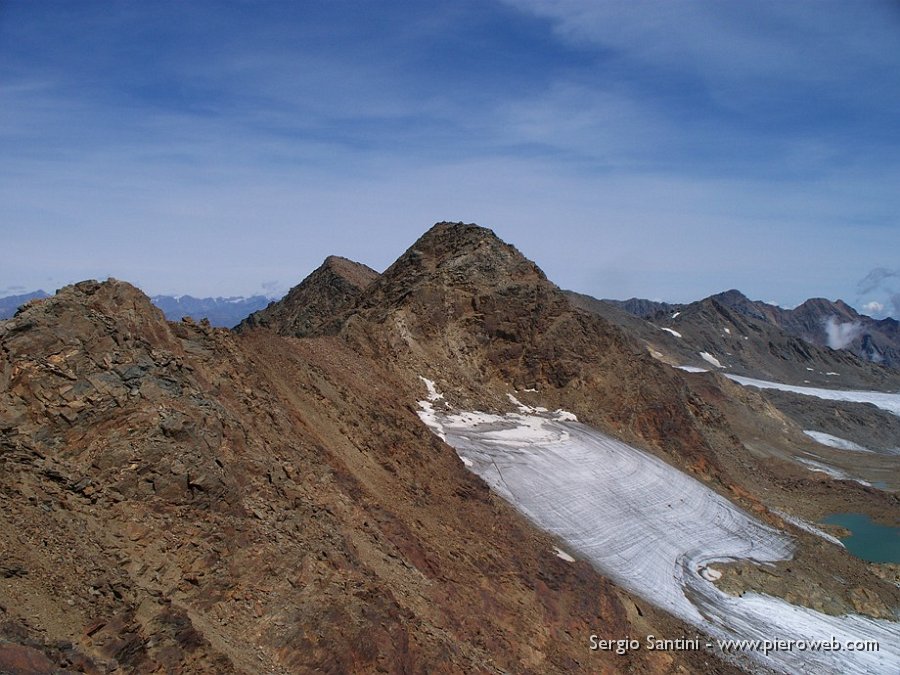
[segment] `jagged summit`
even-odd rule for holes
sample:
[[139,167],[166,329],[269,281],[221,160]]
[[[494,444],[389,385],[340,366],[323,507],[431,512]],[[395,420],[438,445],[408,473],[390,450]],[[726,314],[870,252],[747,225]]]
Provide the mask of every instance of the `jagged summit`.
[[735,308],[740,307],[744,307],[755,304],[747,296],[737,289],[731,289],[726,291],[712,295],[708,299],[716,301],[726,306]]
[[503,241],[490,229],[473,224],[458,222],[439,222],[434,225],[413,244],[385,273],[386,278],[411,262],[436,270],[457,270],[456,274],[448,275],[447,281],[460,280],[462,271],[475,275],[482,275],[485,281],[502,280],[504,276],[525,272],[534,273],[543,280],[547,278],[533,262],[524,257],[515,247]]
[[329,256],[320,266],[298,285],[291,289],[285,297],[250,315],[235,328],[239,332],[258,327],[266,327],[282,335],[302,337],[322,332],[341,313],[353,306],[364,290],[378,278],[378,273],[367,266],[338,256]]
[[50,344],[95,347],[98,340],[104,343],[102,349],[111,338],[124,344],[136,340],[156,346],[171,346],[172,338],[164,315],[141,290],[126,282],[111,278],[103,282],[88,280],[64,287],[48,298],[31,302],[20,309],[16,316],[3,324],[0,335],[18,336],[27,333],[29,349],[35,345],[30,343],[36,340],[45,346]]
[[432,227],[398,258],[366,292],[358,304],[358,309],[371,320],[381,321],[402,305],[417,305],[416,316],[422,320],[443,322],[442,317],[458,315],[465,305],[477,304],[479,297],[510,295],[515,288],[529,287],[543,295],[557,292],[556,286],[549,282],[544,273],[513,246],[503,241],[491,230],[474,224],[439,222]]
[[340,256],[330,255],[325,260],[319,269],[325,270],[359,288],[365,288],[380,276],[376,271],[361,263]]

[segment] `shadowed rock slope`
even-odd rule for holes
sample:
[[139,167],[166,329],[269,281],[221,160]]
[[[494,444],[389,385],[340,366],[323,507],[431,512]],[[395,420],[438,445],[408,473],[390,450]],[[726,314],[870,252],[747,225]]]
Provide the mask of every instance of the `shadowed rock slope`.
[[871,389],[890,391],[900,389],[900,375],[896,370],[860,357],[851,351],[821,346],[780,326],[773,317],[780,308],[750,301],[735,290],[679,307],[674,310],[657,311],[645,319],[637,317],[610,303],[572,292],[565,293],[574,305],[609,319],[643,342],[652,353],[672,365],[694,365],[716,370],[717,366],[700,356],[704,352],[721,364],[723,372],[801,385]]
[[[833,301],[822,298],[813,298],[792,309],[787,309],[760,301],[751,300],[738,290],[732,289],[691,304],[671,304],[633,298],[627,301],[599,300],[579,293],[567,292],[577,305],[591,305],[603,314],[610,305],[631,315],[657,323],[664,322],[667,316],[678,312],[687,314],[696,306],[713,302],[749,319],[777,328],[785,335],[795,337],[817,346],[851,353],[863,361],[880,364],[895,368],[900,367],[900,322],[890,317],[879,320],[859,313],[841,300]],[[606,308],[596,305],[601,302]]]
[[[478,229],[438,231],[473,239],[464,256],[439,255],[442,237],[432,237],[392,267],[390,278],[410,284],[406,299],[393,282],[378,282],[368,291],[359,315],[408,330],[365,332],[348,317],[339,336],[295,340],[259,330],[240,335],[187,321],[170,325],[140,292],[123,282],[82,282],[0,324],[0,672],[28,662],[80,672],[261,673],[732,672],[706,654],[633,652],[624,656],[588,651],[588,635],[689,635],[690,629],[631,599],[583,563],[567,563],[552,553],[553,544],[464,469],[454,452],[430,433],[415,415],[412,374],[381,364],[399,350],[414,358],[409,336],[418,336],[429,351],[474,349],[486,356],[471,365],[487,379],[503,377],[563,389],[584,376],[560,353],[561,365],[548,370],[530,350],[552,349],[545,345],[516,350],[512,337],[536,339],[536,330],[582,331],[578,350],[602,335],[594,319],[571,313],[536,268]],[[517,278],[494,299],[465,280],[492,249],[517,270]],[[537,303],[538,327],[504,313],[501,300]],[[642,359],[612,332],[596,357]],[[475,335],[444,345],[436,328],[461,329],[469,321]],[[429,319],[413,320],[429,297],[437,304]],[[437,279],[453,283],[441,292]],[[459,302],[459,316],[446,315]],[[352,348],[365,342],[372,352]]]
[[378,273],[365,265],[335,256],[329,256],[325,262],[298,285],[291,289],[285,297],[250,315],[235,328],[239,333],[255,327],[269,328],[282,335],[300,337],[328,331],[327,325],[332,318],[352,306],[365,289],[378,277]]

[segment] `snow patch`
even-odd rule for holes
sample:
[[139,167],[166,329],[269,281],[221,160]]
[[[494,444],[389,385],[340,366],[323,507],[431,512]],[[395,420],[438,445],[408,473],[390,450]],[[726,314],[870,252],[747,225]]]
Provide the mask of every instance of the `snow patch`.
[[438,391],[436,387],[435,382],[422,376],[418,377],[425,383],[428,393],[427,399],[433,402],[444,398],[443,394]]
[[707,352],[700,352],[701,358],[711,364],[719,368],[724,368],[724,366],[720,363],[718,359]]
[[708,567],[701,568],[700,573],[705,580],[713,582],[719,580],[722,576],[722,572]]
[[811,430],[803,430],[803,433],[822,445],[834,448],[851,451],[872,453],[873,451],[866,448],[851,441],[822,432]]
[[561,559],[567,562],[572,563],[576,562],[576,559],[566,552],[558,547],[554,547],[554,551],[556,556]]
[[816,535],[843,548],[845,548],[843,543],[838,538],[803,520],[778,509],[771,509],[772,512],[780,517],[787,522],[803,530]]
[[660,327],[661,329],[662,330],[667,332],[678,338],[682,338],[682,334],[672,329],[664,327]]
[[672,314],[671,317],[673,319],[677,318],[681,313],[680,311],[679,311]]
[[437,414],[431,402],[426,400],[418,401],[420,408],[417,414],[421,420],[439,436],[446,443],[447,439],[437,424]]
[[731,335],[731,332],[729,328],[728,327],[724,327],[723,329],[726,334]]
[[512,394],[508,393],[507,396],[510,401],[516,406],[521,413],[528,413],[532,411],[532,408],[526,405],[521,402]]
[[[422,400],[418,401],[420,409],[417,413],[421,420],[428,426],[434,430],[434,426],[437,418],[433,403],[444,398],[442,394],[438,391],[434,382],[422,376],[418,377],[425,383],[427,390],[427,400]],[[435,432],[445,443],[447,439],[442,435],[440,431],[435,430]]]
[[854,478],[848,474],[836,468],[821,462],[804,458],[795,458],[797,462],[805,465],[814,471],[825,474],[831,478],[838,480],[842,480],[853,481],[865,486],[871,487],[871,483],[858,479]]

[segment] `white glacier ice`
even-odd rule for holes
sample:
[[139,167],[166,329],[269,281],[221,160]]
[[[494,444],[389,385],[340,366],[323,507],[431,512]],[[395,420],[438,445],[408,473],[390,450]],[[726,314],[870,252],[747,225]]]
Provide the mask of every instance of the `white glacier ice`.
[[840,390],[790,385],[729,374],[725,376],[743,385],[759,388],[770,388],[819,398],[827,400],[870,403],[896,415],[900,416],[900,393],[857,390]]
[[848,440],[822,432],[811,430],[804,430],[803,433],[821,444],[833,448],[857,452],[863,452],[870,453],[874,451]]
[[763,565],[792,557],[793,540],[783,532],[761,523],[709,488],[657,458],[577,422],[565,421],[561,410],[551,415],[528,414],[521,411],[500,416],[481,412],[441,412],[422,416],[432,429],[472,463],[471,469],[538,526],[559,537],[568,549],[629,590],[719,639],[795,639],[878,640],[880,652],[789,650],[745,653],[761,665],[782,672],[816,673],[831,672],[847,673],[900,672],[900,630],[897,623],[854,616],[832,617],[773,597],[749,592],[740,597],[728,596],[711,583],[717,572],[708,565],[747,558]]

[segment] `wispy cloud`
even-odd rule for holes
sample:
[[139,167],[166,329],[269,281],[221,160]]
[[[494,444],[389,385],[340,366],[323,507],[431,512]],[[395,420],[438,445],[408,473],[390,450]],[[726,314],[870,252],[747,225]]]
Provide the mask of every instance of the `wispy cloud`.
[[880,267],[871,270],[864,278],[857,283],[857,292],[859,298],[878,296],[882,299],[882,302],[870,300],[864,307],[872,312],[873,316],[878,316],[884,313],[888,313],[900,319],[900,270],[893,270]]
[[824,324],[827,345],[833,349],[844,349],[862,334],[862,327],[860,323],[856,321],[850,322],[841,322],[835,317],[828,317]]

